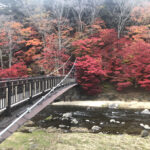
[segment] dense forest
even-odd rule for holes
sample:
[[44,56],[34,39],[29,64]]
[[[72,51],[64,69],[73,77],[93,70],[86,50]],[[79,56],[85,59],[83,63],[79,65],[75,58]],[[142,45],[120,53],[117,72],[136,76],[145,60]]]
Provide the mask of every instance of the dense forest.
[[[67,61],[70,60],[70,65],[76,60],[76,74],[79,85],[89,94],[98,94],[102,89],[101,84],[104,80],[115,84],[118,91],[130,86],[139,87],[142,87],[150,91],[150,0],[0,0],[0,78],[9,78],[34,76],[47,75],[56,70]],[[58,72],[54,75],[60,75],[62,72]]]

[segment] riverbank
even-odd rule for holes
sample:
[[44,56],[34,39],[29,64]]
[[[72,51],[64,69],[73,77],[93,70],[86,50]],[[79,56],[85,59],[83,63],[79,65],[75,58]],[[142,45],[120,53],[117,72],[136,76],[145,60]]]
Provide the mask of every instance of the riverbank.
[[145,102],[133,101],[128,102],[124,101],[105,101],[93,100],[89,100],[87,101],[65,101],[67,102],[62,101],[54,103],[51,105],[58,106],[75,106],[90,107],[97,107],[101,108],[99,107],[106,108],[104,107],[113,108],[128,109],[150,109],[150,102],[146,101]]
[[97,134],[89,133],[62,133],[58,131],[53,131],[53,128],[51,131],[53,132],[48,132],[45,130],[41,129],[37,129],[31,133],[27,133],[17,132],[15,133],[0,145],[0,150],[88,150],[139,150],[149,150],[150,144],[150,137],[142,138],[138,136],[133,136],[125,134],[121,135],[110,135],[101,133]]
[[[53,106],[50,105],[42,111],[30,121],[23,126],[16,132],[0,145],[0,150],[88,150],[149,150],[150,144],[150,136],[143,137],[142,134],[140,135],[145,128],[149,128],[149,115],[145,115],[141,114],[141,110],[134,110],[106,109],[102,109],[101,107],[119,106],[118,101],[109,101],[109,103],[106,101],[93,101],[85,101],[63,102],[53,103]],[[94,133],[93,131],[93,127],[99,128],[99,131]],[[149,108],[145,106],[149,106],[146,103],[142,108]],[[84,107],[77,107],[82,105]],[[123,106],[123,103],[119,104]],[[64,107],[70,105],[70,107]],[[93,109],[94,105],[96,109]],[[96,108],[100,106],[100,109]],[[149,129],[146,131],[149,132]]]

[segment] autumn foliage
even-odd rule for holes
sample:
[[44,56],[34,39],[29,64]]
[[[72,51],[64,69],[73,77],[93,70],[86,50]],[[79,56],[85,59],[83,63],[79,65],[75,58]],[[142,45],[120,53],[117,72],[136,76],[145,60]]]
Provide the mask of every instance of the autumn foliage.
[[[107,18],[105,21],[100,17],[95,18],[92,22],[87,23],[83,21],[78,22],[76,25],[82,25],[82,30],[78,30],[76,26],[71,24],[70,16],[66,18],[62,16],[60,20],[51,12],[43,14],[43,19],[39,14],[36,16],[32,16],[26,23],[17,21],[7,21],[2,28],[1,24],[0,31],[0,78],[10,78],[31,76],[48,75],[60,67],[71,57],[71,62],[67,67],[68,71],[76,58],[76,69],[77,81],[82,89],[89,95],[94,95],[99,93],[103,90],[102,84],[104,80],[106,80],[113,83],[118,91],[120,91],[130,86],[137,87],[141,87],[150,90],[150,8],[150,2],[143,3],[142,5],[136,5],[131,12],[130,17],[128,17],[129,23],[123,27],[120,38],[118,36],[117,27],[107,26]],[[33,18],[34,19],[41,19],[40,22],[33,23],[28,21]],[[53,75],[62,75],[62,69],[61,71]],[[87,16],[83,13],[87,17]]]
[[150,64],[149,66],[150,58],[150,44],[140,40],[141,41],[138,41],[130,43],[126,42],[124,46],[115,53],[115,57],[113,59],[113,70],[112,81],[116,82],[117,84],[117,88],[118,90],[122,90],[123,88],[128,87],[132,85],[140,85],[140,86],[145,88],[149,90],[150,86],[148,83],[150,83],[150,77],[149,79],[150,69]]
[[91,95],[100,93],[102,91],[102,87],[100,86],[103,80],[105,80],[112,71],[112,67],[110,61],[111,56],[112,58],[112,45],[117,39],[117,34],[115,30],[113,29],[106,29],[98,28],[97,32],[85,39],[76,41],[72,43],[73,46],[75,50],[73,52],[77,59],[78,60],[76,65],[77,67],[77,78],[78,82],[87,93]]
[[0,78],[11,78],[24,77],[28,77],[28,71],[27,66],[23,63],[22,62],[20,63],[14,64],[11,68],[5,69],[0,70]]
[[96,94],[100,92],[101,92],[101,86],[100,88],[101,80],[102,82],[107,75],[106,72],[103,70],[102,65],[102,60],[100,56],[96,58],[91,57],[87,55],[80,57],[78,57],[76,65],[77,76],[77,80],[78,82],[81,86],[89,95]]

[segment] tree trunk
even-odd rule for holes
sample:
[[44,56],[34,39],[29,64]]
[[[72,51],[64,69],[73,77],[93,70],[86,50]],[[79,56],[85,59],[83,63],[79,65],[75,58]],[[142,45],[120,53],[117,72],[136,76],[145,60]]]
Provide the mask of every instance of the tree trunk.
[[9,56],[9,68],[11,68],[12,64],[12,51],[10,49]]
[[83,32],[83,27],[81,17],[80,13],[79,15],[79,27],[80,31],[78,32]]
[[1,69],[5,68],[4,67],[3,62],[2,50],[0,48],[0,57]]
[[62,47],[62,42],[61,35],[60,22],[58,25],[58,41],[59,51],[61,51]]

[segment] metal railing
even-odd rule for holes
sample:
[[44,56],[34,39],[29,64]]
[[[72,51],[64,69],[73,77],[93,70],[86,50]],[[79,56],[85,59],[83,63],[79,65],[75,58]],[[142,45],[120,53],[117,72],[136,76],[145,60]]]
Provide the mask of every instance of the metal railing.
[[73,74],[66,79],[66,80],[61,83],[62,79],[63,80],[65,76],[49,76],[30,78],[24,78],[12,79],[1,81],[0,82],[0,112],[4,111],[5,109],[8,114],[9,114],[11,110],[11,108],[17,105],[26,101],[29,101],[29,103],[32,103],[33,98],[37,96],[41,95],[49,91],[58,84],[60,83],[59,87],[67,85],[73,83],[75,83],[75,79],[73,75]]
[[[33,112],[34,109],[45,101],[52,96],[52,93],[59,88],[62,87],[69,85],[70,86],[64,88],[68,88],[68,89],[76,85],[77,85],[76,80],[74,76],[75,66],[76,61],[75,61],[72,67],[69,71],[65,76],[58,76],[40,77],[34,78],[13,80],[5,81],[1,81],[0,84],[2,85],[1,89],[3,93],[0,99],[1,103],[2,101],[2,106],[0,102],[1,110],[4,109],[5,109],[8,111],[10,111],[13,106],[20,102],[20,103],[26,100],[30,100],[30,102],[32,101],[33,97],[34,97],[43,93],[46,93],[32,105],[28,107],[25,111],[5,128],[0,132],[0,142],[1,142],[5,139],[12,134],[12,131],[9,130],[13,129],[13,132],[20,126],[18,123],[20,120],[28,114]],[[22,124],[26,121],[29,119],[27,119],[23,121]],[[56,92],[58,95],[59,91]],[[59,90],[61,91],[62,90],[64,89]],[[48,104],[47,102],[46,105]]]
[[[59,68],[58,69],[47,76],[33,77],[22,78],[4,79],[0,80],[0,112],[2,112],[6,110],[7,114],[10,114],[11,110],[11,108],[24,102],[27,101],[30,103],[32,103],[34,97],[39,96],[46,93],[47,92],[51,91],[54,87],[59,87],[74,83],[76,82],[74,75],[75,69],[75,61],[72,67],[69,71],[67,66],[66,70],[65,68],[69,63],[71,57]],[[64,75],[61,76],[55,76],[51,75],[53,74],[57,71],[61,71],[63,74]],[[69,72],[65,75],[64,74],[65,72]]]

